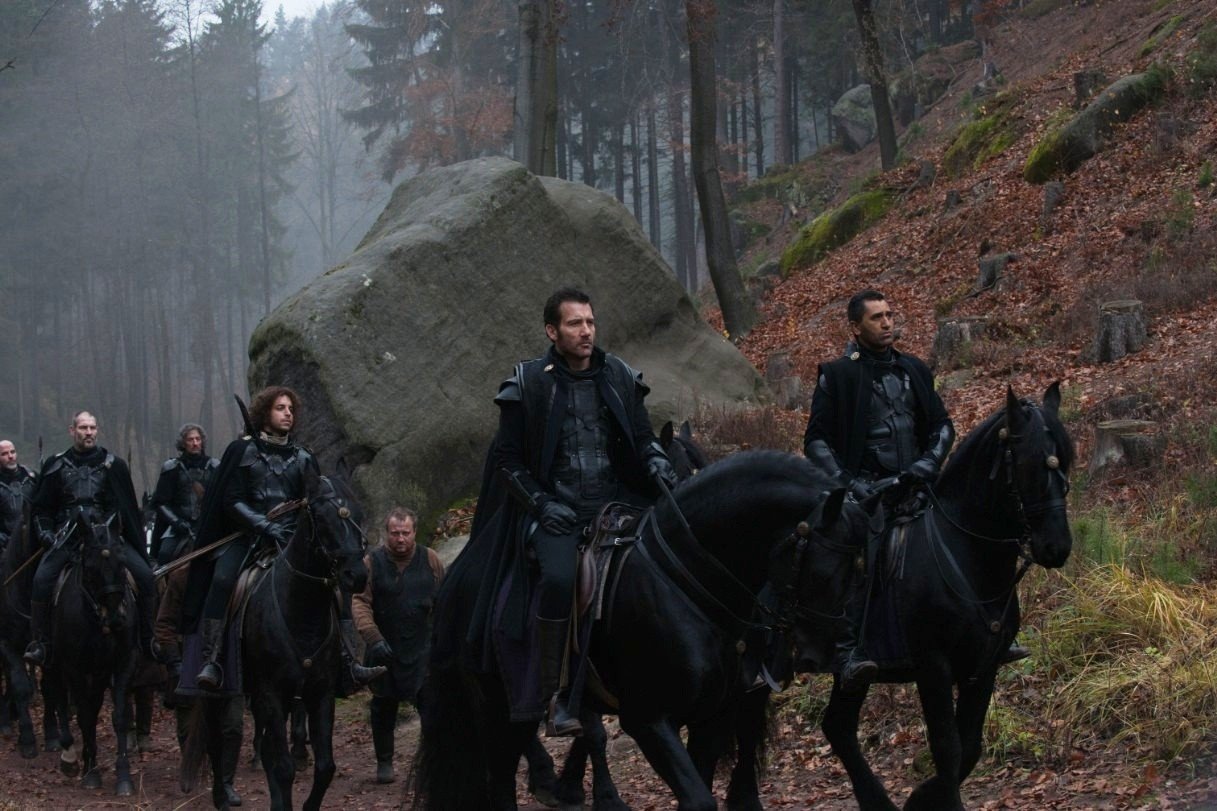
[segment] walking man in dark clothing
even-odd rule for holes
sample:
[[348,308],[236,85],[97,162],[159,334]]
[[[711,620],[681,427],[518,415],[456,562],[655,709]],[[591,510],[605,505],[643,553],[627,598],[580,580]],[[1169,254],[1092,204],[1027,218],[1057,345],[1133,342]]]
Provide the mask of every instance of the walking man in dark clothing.
[[371,682],[370,720],[377,767],[377,783],[391,783],[395,779],[393,766],[394,732],[400,702],[405,701],[416,707],[429,649],[431,617],[435,594],[443,577],[444,568],[436,551],[416,544],[417,515],[411,510],[395,506],[385,518],[385,542],[366,556],[365,564],[370,575],[364,591],[353,596],[352,615],[367,648],[366,663],[373,666],[387,666],[389,671]]
[[596,323],[590,298],[580,290],[564,287],[550,296],[544,308],[544,328],[551,345],[544,356],[517,364],[513,375],[502,384],[494,402],[501,408],[495,463],[503,483],[526,514],[521,540],[532,548],[540,571],[537,635],[542,696],[550,696],[548,731],[550,735],[578,735],[583,730],[577,718],[568,712],[568,691],[559,692],[573,602],[577,544],[585,526],[607,501],[647,504],[654,498],[654,476],[674,486],[677,476],[655,436],[643,401],[649,390],[638,371],[595,345]]

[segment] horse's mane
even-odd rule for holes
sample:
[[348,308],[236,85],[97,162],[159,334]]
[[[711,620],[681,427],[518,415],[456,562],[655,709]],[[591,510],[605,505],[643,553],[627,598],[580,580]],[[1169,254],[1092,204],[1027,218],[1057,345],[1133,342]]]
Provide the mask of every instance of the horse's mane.
[[680,484],[674,493],[684,512],[692,514],[721,502],[732,481],[748,481],[750,487],[762,487],[766,479],[794,483],[811,491],[831,489],[835,484],[826,474],[803,457],[775,450],[749,450],[732,454],[711,464]]
[[[1004,405],[988,417],[964,437],[950,456],[943,470],[943,476],[947,477],[959,471],[971,470],[990,465],[998,446],[992,440],[992,436],[1004,425],[1007,410]],[[1075,458],[1074,445],[1059,418],[1047,410],[1028,400],[1019,400],[1022,407],[1035,406],[1041,415],[1054,445],[1063,471],[1068,472]]]

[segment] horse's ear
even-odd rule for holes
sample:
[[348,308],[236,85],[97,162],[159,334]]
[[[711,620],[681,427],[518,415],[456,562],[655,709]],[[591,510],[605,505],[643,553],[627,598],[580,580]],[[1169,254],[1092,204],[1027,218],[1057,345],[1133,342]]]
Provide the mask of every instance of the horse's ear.
[[1058,416],[1059,408],[1061,401],[1060,380],[1054,382],[1046,389],[1043,399],[1043,406],[1045,410],[1054,416]]
[[1007,400],[1006,405],[1007,425],[1012,433],[1018,433],[1024,420],[1021,404],[1013,391],[1012,386],[1008,385],[1007,390]]
[[682,421],[679,431],[680,437],[691,441],[693,438],[690,424],[688,420]]
[[672,445],[674,434],[673,424],[669,419],[663,426],[660,433],[660,443],[662,448],[666,449]]
[[829,493],[821,506],[817,526],[822,527],[829,527],[833,525],[839,520],[847,492],[846,488],[836,488]]

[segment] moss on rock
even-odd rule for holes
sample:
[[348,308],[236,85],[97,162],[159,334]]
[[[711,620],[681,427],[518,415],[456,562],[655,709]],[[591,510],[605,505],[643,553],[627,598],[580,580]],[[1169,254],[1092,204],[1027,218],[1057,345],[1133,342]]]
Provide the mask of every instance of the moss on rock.
[[892,194],[883,190],[873,190],[856,194],[839,207],[822,214],[802,229],[798,238],[783,254],[781,261],[782,276],[788,275],[793,268],[809,264],[819,260],[829,251],[846,243],[884,215],[892,204]]
[[957,177],[970,168],[977,168],[986,161],[1002,152],[1015,142],[1016,136],[1014,119],[1011,114],[1014,99],[1006,94],[977,109],[976,119],[960,129],[943,157],[943,170],[949,177]]

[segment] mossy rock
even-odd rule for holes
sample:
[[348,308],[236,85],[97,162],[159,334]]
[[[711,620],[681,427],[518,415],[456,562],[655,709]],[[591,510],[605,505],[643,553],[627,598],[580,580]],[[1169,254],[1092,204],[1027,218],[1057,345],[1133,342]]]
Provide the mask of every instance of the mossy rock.
[[887,213],[892,203],[892,194],[883,190],[872,190],[856,194],[839,207],[822,214],[802,229],[798,238],[784,253],[781,260],[781,269],[784,277],[794,268],[813,263],[835,248],[846,243]]
[[943,170],[949,177],[957,177],[971,168],[977,168],[986,161],[1004,151],[1016,140],[1017,134],[1013,117],[1011,113],[1013,99],[1003,96],[977,110],[977,118],[960,129],[943,158]]
[[1177,15],[1172,17],[1159,27],[1142,46],[1139,52],[1139,56],[1143,58],[1148,56],[1156,50],[1169,37],[1176,31],[1185,19],[1184,15]]
[[1142,109],[1163,96],[1169,74],[1158,68],[1152,68],[1147,72],[1124,77],[1112,84],[1092,102],[1059,129],[1051,129],[1031,151],[1024,166],[1023,175],[1028,182],[1039,184],[1047,181],[1059,173],[1071,173],[1104,147],[1116,124],[1128,121]]

